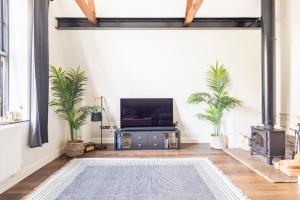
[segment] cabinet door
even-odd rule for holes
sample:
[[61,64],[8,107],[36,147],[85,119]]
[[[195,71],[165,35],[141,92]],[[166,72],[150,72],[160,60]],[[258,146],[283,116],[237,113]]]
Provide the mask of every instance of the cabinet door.
[[147,133],[146,133],[140,132],[142,133],[132,133],[132,148],[135,149],[145,149],[147,146]]
[[153,132],[149,134],[148,135],[148,148],[153,149],[161,149],[165,148],[165,134],[161,132]]

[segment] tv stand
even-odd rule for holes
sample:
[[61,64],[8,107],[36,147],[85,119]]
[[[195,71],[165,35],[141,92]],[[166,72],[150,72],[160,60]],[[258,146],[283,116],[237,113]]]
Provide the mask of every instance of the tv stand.
[[131,128],[133,127],[127,127],[129,128],[117,129],[114,134],[114,146],[115,150],[143,150],[164,149],[180,149],[180,130],[175,127],[137,127]]

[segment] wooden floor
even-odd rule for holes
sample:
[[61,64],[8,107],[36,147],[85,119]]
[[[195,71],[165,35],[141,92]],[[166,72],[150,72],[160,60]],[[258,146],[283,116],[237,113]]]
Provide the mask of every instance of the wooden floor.
[[[225,154],[224,152],[210,149],[208,145],[204,144],[184,144],[181,150],[144,151],[113,151],[111,146],[109,146],[108,150],[102,151],[96,151],[87,153],[82,157],[144,157],[207,157],[215,163],[232,181],[238,187],[252,200],[300,200],[300,185],[293,183],[285,183],[283,184],[279,183],[275,184],[267,181],[231,157]],[[20,199],[25,195],[31,192],[36,187],[68,162],[71,159],[61,156],[34,173],[7,191],[0,195],[0,200],[16,200]]]

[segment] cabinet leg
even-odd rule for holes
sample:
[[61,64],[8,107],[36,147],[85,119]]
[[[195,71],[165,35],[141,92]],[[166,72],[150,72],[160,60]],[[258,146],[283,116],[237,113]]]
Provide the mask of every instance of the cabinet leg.
[[253,151],[251,147],[250,152],[251,157],[253,155]]
[[267,157],[267,162],[270,166],[271,165],[273,164],[272,160],[273,162],[273,157]]

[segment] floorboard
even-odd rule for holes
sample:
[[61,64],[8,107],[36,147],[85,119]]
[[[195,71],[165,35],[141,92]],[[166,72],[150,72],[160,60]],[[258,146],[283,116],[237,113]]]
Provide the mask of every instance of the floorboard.
[[[232,181],[238,187],[252,200],[300,200],[300,185],[293,183],[270,183],[260,176],[233,158],[221,151],[211,149],[207,144],[183,144],[181,150],[133,151],[113,151],[113,147],[111,145],[106,151],[95,151],[87,153],[81,157],[119,157],[123,158],[128,157],[142,158],[153,157],[207,157],[214,162],[215,165],[219,167]],[[19,200],[25,195],[29,193],[36,187],[59,169],[71,160],[71,159],[61,156],[37,171],[16,185],[0,195],[0,200]]]

